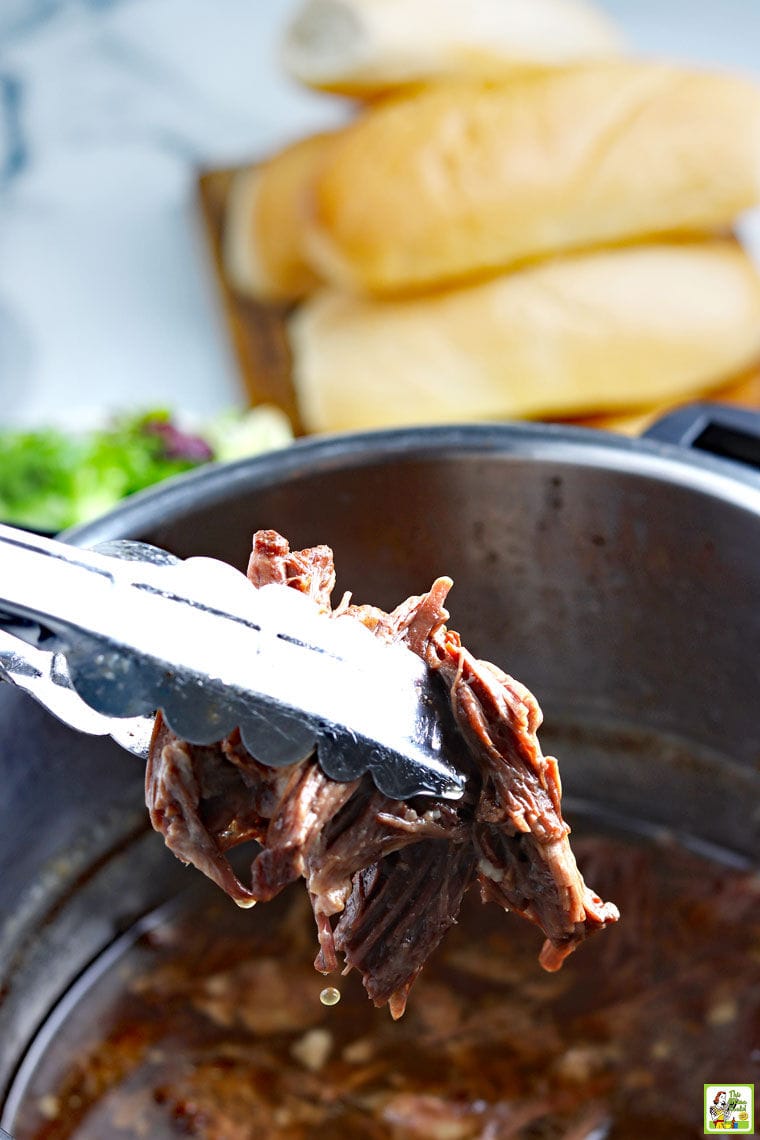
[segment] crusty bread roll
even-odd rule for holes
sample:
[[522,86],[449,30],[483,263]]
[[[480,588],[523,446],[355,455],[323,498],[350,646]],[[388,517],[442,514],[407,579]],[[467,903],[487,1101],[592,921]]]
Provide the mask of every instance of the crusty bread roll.
[[361,96],[373,95],[400,85],[456,76],[500,77],[513,68],[547,66],[613,54],[620,49],[620,36],[609,19],[583,0],[306,0],[287,29],[282,52],[285,69],[295,78],[312,87]]
[[760,278],[750,259],[733,240],[634,246],[549,261],[466,288],[398,301],[370,301],[328,290],[303,303],[289,323],[294,379],[305,428],[316,432],[495,418],[567,416],[637,407],[698,394],[750,365],[760,354]]
[[[676,400],[672,399],[632,411],[619,412],[577,418],[574,422],[584,426],[589,426],[628,435],[639,436],[656,421],[683,404],[689,402],[691,396],[687,395]],[[718,403],[760,409],[760,359],[749,371],[710,392],[710,400]]]
[[315,180],[307,244],[309,260],[325,281],[353,291],[385,295],[437,286],[549,254],[656,235],[693,233],[727,226],[739,212],[760,199],[760,88],[735,76],[690,71],[642,61],[621,60],[518,78],[502,84],[441,84],[373,106],[334,140],[328,161]]
[[318,163],[322,158],[331,137],[330,132],[306,137],[285,148],[266,161],[234,173],[227,198],[223,237],[223,253],[224,267],[231,282],[240,291],[263,301],[285,301],[295,299],[313,290],[319,279],[306,261],[303,248],[303,199],[311,185]]

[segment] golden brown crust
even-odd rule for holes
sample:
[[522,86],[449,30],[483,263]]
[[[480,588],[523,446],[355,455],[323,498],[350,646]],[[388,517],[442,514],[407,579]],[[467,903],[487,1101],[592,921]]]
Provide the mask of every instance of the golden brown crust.
[[231,182],[226,207],[223,249],[225,268],[233,285],[245,294],[264,301],[291,301],[307,295],[319,284],[319,277],[306,261],[303,246],[306,206],[313,176],[328,148],[331,136],[328,132],[306,137],[288,146],[260,164],[236,171]]
[[706,392],[760,359],[760,277],[747,255],[731,240],[639,246],[556,259],[465,288],[399,301],[370,301],[327,292],[304,304],[290,322],[295,378],[303,420],[312,432],[491,418],[562,417],[648,407]]
[[327,282],[358,292],[388,294],[436,287],[556,253],[665,234],[692,234],[727,227],[739,212],[760,199],[760,89],[739,78],[623,59],[493,83],[441,83],[373,106],[335,138],[328,160],[316,178],[306,241],[309,261]]

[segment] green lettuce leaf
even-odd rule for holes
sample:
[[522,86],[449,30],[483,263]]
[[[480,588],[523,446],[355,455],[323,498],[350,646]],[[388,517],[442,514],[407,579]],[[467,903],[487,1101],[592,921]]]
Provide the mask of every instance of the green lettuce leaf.
[[237,458],[286,445],[292,437],[288,420],[275,408],[262,408],[222,414],[196,434],[180,429],[166,409],[156,409],[117,419],[108,427],[87,433],[72,434],[53,429],[27,430],[0,430],[0,521],[51,534],[101,515],[130,494],[208,462]]

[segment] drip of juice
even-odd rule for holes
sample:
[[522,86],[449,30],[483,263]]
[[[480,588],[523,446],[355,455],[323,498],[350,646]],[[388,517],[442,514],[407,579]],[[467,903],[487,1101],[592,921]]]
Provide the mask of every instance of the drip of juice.
[[702,1084],[724,1079],[760,1083],[760,875],[687,850],[670,841],[613,833],[588,820],[574,828],[574,847],[584,876],[621,908],[621,922],[583,944],[556,975],[543,972],[537,962],[541,933],[469,892],[460,919],[430,960],[411,992],[407,1014],[398,1022],[371,1005],[356,974],[342,978],[340,992],[314,971],[315,938],[308,901],[301,884],[251,912],[241,912],[198,877],[187,894],[138,927],[100,967],[95,966],[46,1038],[43,1032],[32,1071],[27,1073],[12,1131],[17,1140],[98,1140],[148,1136],[153,1140],[186,1135],[244,1140],[338,1140],[449,1135],[465,1140],[486,1135],[557,1138],[569,1135],[628,1138],[702,1135]]

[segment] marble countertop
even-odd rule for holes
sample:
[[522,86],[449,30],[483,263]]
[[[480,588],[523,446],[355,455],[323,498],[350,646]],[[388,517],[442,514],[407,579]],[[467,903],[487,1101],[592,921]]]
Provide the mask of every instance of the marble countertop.
[[[277,46],[282,27],[299,0],[0,0],[0,424],[81,423],[113,411],[165,404],[200,416],[242,401],[242,392],[216,298],[196,200],[196,178],[200,168],[244,162],[308,131],[339,121],[346,111],[341,101],[299,90],[278,69]],[[760,73],[760,3],[748,0],[605,0],[604,5],[621,23],[634,49]]]

